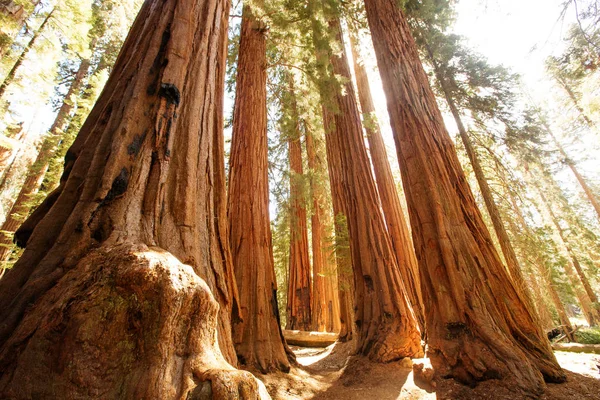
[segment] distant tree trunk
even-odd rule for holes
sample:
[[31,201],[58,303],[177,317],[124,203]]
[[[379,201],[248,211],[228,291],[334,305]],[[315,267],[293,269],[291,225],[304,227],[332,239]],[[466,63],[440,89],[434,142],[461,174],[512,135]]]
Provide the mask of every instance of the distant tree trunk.
[[60,187],[45,201],[53,204],[33,229],[23,256],[0,282],[0,392],[8,398],[155,398],[168,399],[210,396],[217,399],[258,398],[259,384],[248,372],[237,371],[223,358],[235,363],[231,333],[230,315],[238,300],[226,229],[224,167],[221,125],[224,61],[229,2],[209,0],[149,0],[144,3],[103,92],[66,157],[66,167]]
[[371,157],[376,178],[377,187],[387,228],[398,263],[402,279],[418,323],[422,333],[425,333],[425,319],[419,277],[418,265],[408,226],[404,216],[385,147],[384,141],[380,131],[379,125],[375,117],[375,109],[372,98],[367,73],[363,64],[357,48],[351,37],[351,45],[354,63],[354,68],[360,104],[365,124]]
[[559,86],[563,88],[567,94],[569,98],[573,103],[579,114],[579,117],[585,122],[588,127],[592,128],[596,125],[593,122],[585,112],[583,108],[580,103],[580,102],[575,93],[569,84],[561,73],[557,72],[558,73],[552,74],[559,84]]
[[8,86],[12,83],[19,68],[23,62],[25,58],[29,52],[35,45],[42,32],[54,13],[54,9],[49,12],[42,23],[34,34],[32,38],[25,47],[17,59],[15,63],[4,79],[0,87],[0,98],[2,98]]
[[[563,248],[568,256],[567,263],[564,265],[565,271],[569,277],[573,288],[582,308],[584,315],[590,326],[597,326],[600,322],[600,313],[598,299],[590,284],[588,279],[585,274],[565,235],[558,218],[546,196],[534,177],[531,176],[527,166],[525,166],[527,175],[530,181],[535,188],[540,198],[541,199],[561,242]],[[580,289],[583,285],[583,291]]]
[[[20,32],[24,25],[26,20],[30,15],[21,2],[17,2],[10,0],[0,0],[0,13],[10,18],[16,27],[15,29],[11,29],[7,32],[0,31],[0,58],[4,56],[14,41],[16,35]],[[31,0],[31,7],[35,8],[39,2],[39,0]]]
[[385,92],[408,204],[415,248],[420,267],[422,292],[425,305],[429,356],[437,375],[449,377],[468,383],[494,378],[508,379],[527,394],[536,395],[543,391],[542,375],[548,381],[561,382],[566,379],[536,318],[522,297],[499,258],[467,182],[417,52],[417,48],[403,14],[395,0],[365,0],[366,11]]
[[[343,193],[341,169],[328,167],[328,172],[332,197],[333,219],[335,235],[335,254],[338,283],[338,295],[340,310],[340,328],[339,341],[344,342],[351,340],[354,336],[355,327],[354,322],[354,305],[355,287],[353,277],[353,262],[350,250],[347,222],[343,197]],[[323,106],[322,111],[326,139],[334,123],[330,120],[333,116]],[[333,163],[339,164],[339,154],[332,145],[326,145],[326,151],[328,164]]]
[[[303,180],[302,151],[297,110],[293,110],[296,127],[293,137],[288,138],[289,144],[290,188],[290,247],[287,315],[287,325],[285,329],[310,331],[312,327],[311,304],[312,300],[311,273],[308,249],[307,219],[302,180]],[[291,92],[293,93],[293,81],[290,75]]]
[[[546,262],[540,254],[538,249],[532,254],[521,254],[524,258],[528,257],[532,258],[531,264],[534,266],[535,270],[538,274],[538,278],[543,282],[545,287],[549,294],[553,304],[556,310],[561,324],[565,326],[570,331],[573,329],[563,303],[560,298],[556,289],[556,284],[552,278],[551,271]],[[508,195],[520,226],[515,228],[515,231],[530,237],[534,235],[525,219],[522,211],[518,204],[514,194],[511,190],[508,190]],[[540,317],[543,315],[539,308],[544,308],[544,304],[540,304],[538,310]],[[572,335],[567,332],[567,336],[570,341],[574,341]]]
[[[417,357],[423,354],[420,342],[420,333],[403,284],[398,265],[380,208],[379,200],[363,138],[361,122],[347,59],[344,50],[339,55],[329,51],[332,74],[348,79],[344,86],[344,94],[341,87],[335,87],[334,94],[321,93],[324,105],[333,102],[332,108],[325,106],[326,147],[333,156],[328,163],[329,168],[336,171],[329,176],[342,181],[331,184],[343,189],[344,211],[346,215],[355,286],[355,323],[357,327],[357,351],[375,361],[385,362],[407,357]],[[335,32],[337,40],[343,44],[340,21],[331,19],[328,26],[331,32]]]
[[280,326],[269,214],[269,201],[267,145],[267,96],[266,87],[267,75],[265,27],[256,19],[249,5],[245,4],[243,10],[238,61],[230,162],[228,208],[229,230],[234,269],[238,284],[242,314],[240,318],[233,317],[233,339],[240,364],[251,368],[255,368],[264,373],[280,370],[289,372],[290,366],[286,352],[287,347]]
[[322,185],[318,182],[318,178],[323,171],[323,165],[318,159],[313,134],[306,129],[305,139],[306,145],[308,166],[311,171],[311,178],[310,185],[313,204],[313,211],[311,217],[311,231],[313,262],[313,295],[312,310],[313,330],[333,332],[340,331],[340,313],[336,282],[338,274],[330,264],[330,255],[328,249],[331,244],[327,242],[323,221],[326,212],[323,205],[324,195]]
[[563,158],[563,162],[569,167],[575,176],[579,184],[583,190],[586,196],[594,208],[597,215],[599,222],[600,220],[600,203],[596,196],[588,185],[586,181],[583,177],[579,172],[575,163],[567,154],[564,148],[558,140],[550,128],[546,121],[542,120],[543,124],[547,132],[552,139],[560,153]]
[[323,227],[321,221],[321,215],[323,211],[319,197],[321,193],[318,190],[316,180],[313,176],[317,173],[316,162],[316,153],[312,133],[307,133],[305,136],[307,154],[308,168],[312,171],[310,185],[313,208],[311,218],[311,228],[313,279],[312,318],[312,330],[322,332],[327,330],[327,313],[328,299],[326,296],[326,278],[324,274],[325,255],[324,254]]
[[28,215],[31,207],[29,203],[30,197],[37,192],[45,175],[50,161],[56,152],[57,146],[63,132],[63,128],[74,106],[72,97],[80,92],[81,88],[90,65],[90,61],[84,58],[81,62],[55,119],[49,131],[33,164],[30,168],[24,183],[0,230],[0,263],[6,260],[10,253],[13,234]]

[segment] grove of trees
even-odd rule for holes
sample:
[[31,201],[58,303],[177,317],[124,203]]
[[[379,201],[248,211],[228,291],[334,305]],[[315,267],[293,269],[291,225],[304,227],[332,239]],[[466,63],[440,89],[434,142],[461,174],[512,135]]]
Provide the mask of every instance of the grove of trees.
[[[1,0],[0,9],[0,398],[47,398],[268,399],[270,393],[259,378],[266,374],[287,374],[299,365],[286,339],[286,331],[335,332],[340,342],[350,342],[355,357],[385,364],[408,358],[429,357],[436,379],[452,379],[469,387],[491,379],[525,397],[541,397],[547,383],[563,383],[568,378],[553,353],[547,332],[556,328],[571,342],[583,323],[593,329],[600,324],[600,185],[598,160],[600,16],[597,1],[564,0],[559,19],[574,11],[575,22],[565,33],[563,47],[546,58],[547,102],[531,95],[520,77],[505,66],[493,64],[455,33],[456,0],[238,0]],[[385,97],[386,110],[377,109],[378,97]]]

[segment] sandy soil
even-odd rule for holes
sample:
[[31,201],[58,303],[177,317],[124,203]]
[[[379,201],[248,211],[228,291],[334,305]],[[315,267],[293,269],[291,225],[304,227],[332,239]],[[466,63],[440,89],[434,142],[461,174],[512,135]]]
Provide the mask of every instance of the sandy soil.
[[[415,382],[412,369],[407,362],[398,362],[384,365],[372,363],[362,358],[351,356],[353,348],[351,343],[337,343],[324,349],[294,347],[299,365],[293,368],[289,374],[281,373],[258,376],[265,384],[273,399],[357,400],[434,399],[464,399],[515,400],[523,398],[522,394],[512,391],[511,385],[503,385],[494,380],[481,383],[475,388],[468,387],[451,380],[441,380],[436,382],[436,387],[421,383]],[[600,355],[589,354],[556,352],[557,359],[568,375],[568,382],[563,384],[548,384],[545,392],[540,399],[547,400],[577,399],[584,400],[600,400]]]

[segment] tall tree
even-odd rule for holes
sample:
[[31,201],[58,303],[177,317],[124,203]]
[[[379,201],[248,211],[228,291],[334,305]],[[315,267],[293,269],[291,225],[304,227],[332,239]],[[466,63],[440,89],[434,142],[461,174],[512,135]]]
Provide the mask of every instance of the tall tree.
[[311,268],[309,258],[307,219],[304,184],[300,123],[298,115],[296,102],[294,98],[294,89],[293,78],[290,73],[288,78],[291,97],[290,102],[291,117],[288,121],[292,124],[292,128],[288,130],[290,177],[290,248],[287,317],[287,329],[310,331],[312,327],[311,305],[312,301]]
[[23,27],[27,18],[33,11],[40,1],[40,0],[15,1],[11,0],[2,0],[0,3],[0,57],[3,57],[7,52],[13,42],[16,35]]
[[233,120],[233,132],[229,165],[228,206],[229,231],[234,267],[239,289],[241,316],[233,318],[233,339],[239,361],[244,366],[257,369],[264,373],[278,370],[289,371],[290,366],[286,352],[287,348],[281,331],[277,298],[277,284],[275,278],[271,229],[269,215],[269,200],[267,146],[267,98],[266,27],[257,16],[251,5],[247,3],[243,7],[237,69],[236,92]]
[[354,70],[360,104],[369,145],[369,149],[376,179],[377,188],[383,211],[387,228],[400,269],[401,275],[412,307],[422,332],[425,333],[425,319],[419,279],[418,265],[408,226],[403,213],[402,208],[389,162],[385,145],[376,116],[369,83],[367,73],[357,48],[358,38],[355,33],[351,33],[350,41],[354,63]]
[[51,19],[54,13],[54,8],[48,12],[48,13],[40,25],[37,29],[32,37],[18,57],[14,64],[5,77],[0,85],[0,98],[3,96],[7,88],[13,81],[17,72],[31,49],[35,46],[42,33]]
[[326,210],[324,206],[324,195],[322,177],[324,168],[317,153],[317,147],[315,143],[314,132],[308,129],[305,121],[305,139],[308,167],[310,171],[310,189],[312,200],[311,229],[311,240],[313,260],[313,290],[312,315],[313,330],[320,331],[336,332],[340,330],[339,300],[337,290],[337,271],[331,266],[331,244],[327,239],[327,233],[325,228],[327,220]]
[[[359,353],[379,362],[385,362],[406,357],[417,357],[421,355],[420,333],[403,284],[398,265],[386,227],[363,138],[361,121],[347,58],[344,51],[336,52],[330,47],[321,48],[317,54],[319,58],[327,57],[331,69],[324,72],[321,94],[324,107],[328,163],[332,184],[342,188],[343,210],[347,223],[355,286],[355,322],[357,329],[357,349]],[[336,15],[340,10],[328,8],[329,4],[323,4],[327,23],[323,25],[316,23],[315,37],[326,37],[325,30],[331,32],[338,43],[343,44],[341,25]],[[341,85],[331,77],[340,76],[345,82]],[[339,178],[341,182],[334,183]]]
[[365,0],[366,11],[385,92],[413,230],[413,239],[420,267],[422,292],[425,304],[429,354],[436,373],[469,383],[492,378],[514,379],[516,387],[530,394],[539,394],[543,389],[543,379],[559,383],[566,379],[537,320],[521,296],[499,258],[459,163],[453,144],[445,127],[404,15],[394,0]]
[[52,397],[78,397],[181,398],[211,391],[214,398],[258,398],[259,385],[249,373],[237,371],[224,360],[235,361],[231,336],[230,314],[237,300],[226,225],[222,121],[222,105],[228,2],[208,0],[149,0],[143,5],[101,96],[66,157],[66,167],[60,187],[45,201],[53,204],[28,237],[20,237],[28,245],[22,257],[0,282],[0,363],[3,373],[0,383],[0,391],[11,398]]
[[89,59],[83,59],[78,68],[56,117],[45,138],[34,162],[28,171],[27,176],[14,203],[5,220],[0,231],[0,263],[6,260],[10,253],[13,233],[20,225],[24,218],[28,215],[29,211],[31,196],[39,189],[50,162],[53,156],[56,151],[63,132],[64,125],[74,106],[73,102],[75,97],[79,94],[90,65]]
[[567,165],[572,172],[594,209],[597,215],[599,222],[600,220],[600,201],[587,183],[585,178],[580,173],[574,160],[568,156],[567,152],[552,131],[545,119],[542,119],[543,125],[559,152],[562,158],[562,162]]
[[[429,61],[433,67],[436,78],[457,126],[461,139],[470,161],[487,210],[507,265],[511,277],[515,282],[518,289],[526,301],[533,306],[528,288],[519,262],[494,197],[481,163],[477,150],[463,122],[455,97],[459,89],[455,78],[449,69],[448,60],[436,53],[433,46],[427,41],[433,37],[430,33],[430,38],[422,38]],[[436,36],[440,40],[440,33]],[[447,56],[452,57],[452,52]]]

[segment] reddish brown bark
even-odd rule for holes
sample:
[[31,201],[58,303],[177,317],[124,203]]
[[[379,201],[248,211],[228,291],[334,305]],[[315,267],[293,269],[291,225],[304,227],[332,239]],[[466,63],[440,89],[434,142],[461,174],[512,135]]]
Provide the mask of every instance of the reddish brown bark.
[[224,359],[236,362],[231,337],[230,313],[237,299],[225,221],[222,140],[222,109],[224,58],[229,2],[216,0],[147,0],[140,11],[103,92],[66,157],[66,169],[60,186],[41,209],[46,211],[34,228],[22,257],[0,282],[0,370],[0,391],[10,398],[55,397],[187,398],[211,391],[213,398],[258,398],[258,384],[250,374],[236,371]]
[[298,126],[297,112],[293,111],[297,129],[294,137],[289,137],[290,189],[290,248],[287,317],[286,329],[310,331],[312,327],[311,304],[312,299],[311,274],[308,249],[307,219],[302,180],[303,180],[302,151]]
[[430,61],[433,65],[436,77],[441,87],[448,105],[455,121],[462,141],[470,161],[488,213],[492,222],[493,228],[497,238],[509,272],[517,287],[522,292],[522,296],[533,306],[530,296],[529,290],[525,281],[521,267],[501,217],[500,212],[493,197],[491,189],[489,185],[482,167],[476,150],[462,121],[460,113],[453,97],[451,87],[457,87],[453,76],[446,76],[443,69],[439,66],[429,46],[427,46],[428,53]]
[[13,235],[23,220],[29,214],[30,206],[28,202],[31,196],[37,192],[45,176],[49,163],[57,149],[58,142],[63,132],[62,129],[66,121],[74,106],[72,96],[78,94],[81,88],[88,69],[90,64],[88,59],[83,59],[76,73],[55,119],[41,147],[36,159],[31,167],[15,201],[8,214],[0,230],[0,263],[6,260],[10,254]]
[[507,379],[526,393],[537,395],[543,390],[543,377],[549,381],[560,382],[566,379],[537,320],[513,283],[498,256],[461,168],[452,142],[444,124],[405,18],[395,0],[365,0],[366,11],[385,92],[409,210],[415,248],[420,268],[422,292],[425,304],[428,341],[428,353],[437,375],[449,377],[469,383],[492,378]]
[[372,98],[367,73],[364,67],[359,53],[351,37],[351,45],[354,62],[354,69],[361,109],[365,120],[365,124],[373,168],[375,174],[377,187],[387,228],[398,263],[403,281],[412,307],[422,332],[425,333],[425,319],[419,277],[418,265],[408,226],[405,219],[386,151],[385,146],[378,123],[375,117],[375,109]]
[[319,331],[336,332],[340,330],[339,300],[337,292],[337,273],[334,265],[331,265],[330,243],[326,239],[325,225],[323,219],[326,213],[324,202],[323,184],[318,181],[325,169],[318,158],[313,134],[307,130],[305,137],[308,166],[311,172],[311,179],[310,183],[313,205],[311,219],[311,232],[313,263],[313,290],[312,315],[313,331]]
[[[332,96],[322,92],[324,104],[334,103],[332,108],[325,107],[326,146],[333,157],[327,161],[329,168],[335,171],[329,175],[333,181],[341,178],[341,182],[331,183],[343,190],[344,211],[346,215],[355,286],[355,323],[357,327],[357,349],[359,353],[376,361],[385,362],[406,357],[422,356],[419,330],[407,297],[391,242],[387,232],[362,134],[362,127],[347,59],[344,51],[339,55],[329,51],[332,74],[347,79],[342,93],[341,87],[336,87]],[[343,43],[339,20],[330,20],[329,29],[335,33],[338,40]]]
[[237,71],[229,177],[228,214],[230,238],[234,268],[238,284],[242,316],[233,320],[233,339],[239,361],[244,366],[257,369],[264,373],[278,370],[289,371],[290,366],[286,352],[287,348],[281,331],[277,301],[277,286],[275,277],[269,209],[267,122],[267,95],[266,88],[267,74],[265,29],[255,18],[250,7],[245,4],[242,19]]

